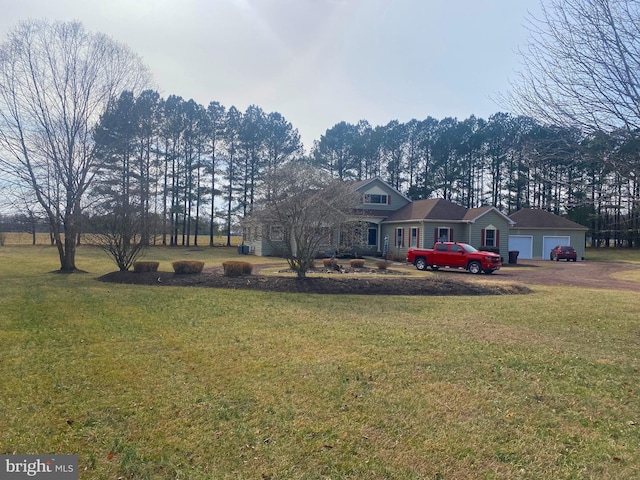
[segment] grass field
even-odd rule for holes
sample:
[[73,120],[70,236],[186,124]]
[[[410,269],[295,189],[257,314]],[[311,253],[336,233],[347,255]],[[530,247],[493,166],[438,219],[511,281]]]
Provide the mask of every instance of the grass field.
[[[55,248],[44,246],[0,246],[0,454],[78,453],[81,479],[346,479],[640,479],[640,298],[629,292],[534,286],[535,294],[497,297],[387,297],[274,294],[233,290],[115,285],[94,281],[97,276],[115,269],[109,259],[95,247],[79,247],[77,265],[89,273],[67,275],[48,273],[59,267]],[[169,261],[184,258],[202,260],[210,267],[237,256],[235,248],[191,249],[153,248],[146,257],[169,271]]]
[[[0,232],[0,236],[2,236],[2,243],[7,246],[28,245],[34,244],[33,236],[29,233],[21,232]],[[35,245],[41,245],[43,246],[52,244],[48,233],[37,233],[35,236]],[[227,236],[214,236],[214,245],[219,246],[227,245]],[[209,246],[209,235],[198,235],[198,243],[202,246]],[[231,236],[231,245],[236,246],[242,243],[242,236]],[[91,234],[81,236],[81,243],[87,244],[91,244]],[[160,246],[163,238],[159,235],[156,239],[156,244]],[[192,235],[190,238],[190,244],[193,245],[195,237]],[[183,240],[180,236],[179,243]]]

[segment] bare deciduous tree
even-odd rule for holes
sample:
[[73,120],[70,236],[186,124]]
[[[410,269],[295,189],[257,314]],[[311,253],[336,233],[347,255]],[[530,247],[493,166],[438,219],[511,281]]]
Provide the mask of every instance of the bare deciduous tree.
[[330,235],[351,225],[354,229],[360,226],[356,220],[355,208],[358,204],[359,197],[348,183],[332,178],[324,172],[299,162],[293,162],[280,167],[269,174],[265,179],[263,196],[266,200],[258,205],[249,219],[251,225],[259,228],[264,236],[277,229],[278,238],[269,237],[269,241],[287,260],[291,268],[297,272],[298,278],[304,278],[308,269],[312,266],[321,246],[329,242]]
[[83,207],[83,196],[91,183],[94,158],[93,151],[92,129],[110,100],[126,89],[138,91],[148,84],[148,73],[139,58],[126,47],[101,34],[86,32],[80,23],[49,23],[42,21],[23,22],[9,33],[7,40],[0,45],[0,169],[31,189],[48,217],[58,250],[62,271],[75,271],[76,236],[79,230],[79,220]]
[[530,40],[527,48],[521,52],[523,67],[512,85],[513,89],[502,102],[519,113],[550,123],[566,127],[577,127],[586,132],[607,131],[624,128],[629,132],[640,129],[640,0],[549,0],[541,3],[542,13],[540,17],[530,17]]
[[120,205],[103,209],[100,215],[95,215],[89,223],[93,236],[93,241],[111,258],[121,271],[127,271],[137,259],[144,255],[149,243],[143,228],[144,222],[144,215],[140,210],[139,206],[131,205]]

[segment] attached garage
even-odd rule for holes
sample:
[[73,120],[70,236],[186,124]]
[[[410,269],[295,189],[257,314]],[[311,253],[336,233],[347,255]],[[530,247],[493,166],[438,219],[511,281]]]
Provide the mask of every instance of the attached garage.
[[543,259],[550,259],[550,255],[551,251],[555,246],[560,245],[572,245],[570,236],[544,236],[543,239],[543,248],[542,253]]
[[518,258],[521,259],[533,259],[533,235],[509,235],[508,244],[508,251],[519,251]]
[[515,224],[510,228],[509,241],[509,250],[519,250],[519,258],[540,259],[549,260],[551,250],[557,245],[570,245],[576,248],[578,259],[584,259],[585,249],[585,236],[588,228],[567,219],[542,210],[534,209],[522,209],[508,216]]

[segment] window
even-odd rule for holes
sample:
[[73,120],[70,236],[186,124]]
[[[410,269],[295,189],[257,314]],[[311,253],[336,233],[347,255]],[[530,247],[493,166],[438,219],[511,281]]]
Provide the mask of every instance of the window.
[[377,228],[373,227],[369,227],[368,230],[367,245],[370,246],[376,246],[377,244]]
[[270,225],[269,235],[269,239],[273,241],[281,241],[285,238],[284,237],[283,231],[281,226],[276,226],[272,225],[271,227]]
[[323,240],[322,239],[323,242],[328,244],[332,244],[333,240],[333,238],[332,231],[327,227],[321,227],[321,230],[320,235]]
[[419,236],[418,232],[418,228],[414,227],[411,228],[410,239],[410,247],[418,247],[418,236]]
[[490,226],[482,231],[482,242],[483,246],[492,247],[499,247],[499,232],[494,226]]
[[450,251],[455,253],[460,252],[463,250],[460,246],[456,245],[451,245],[451,247]]
[[448,250],[448,245],[444,244],[438,244],[436,247],[436,251],[443,252],[447,252]]
[[399,247],[403,247],[404,245],[404,230],[401,228],[397,228],[396,231],[396,241],[395,246]]
[[444,242],[449,241],[450,241],[451,236],[450,235],[450,228],[446,227],[442,227],[437,229],[437,237],[436,241]]
[[485,246],[489,246],[491,247],[495,246],[495,230],[489,229],[488,228],[485,232]]
[[385,194],[365,194],[364,197],[364,203],[367,204],[382,204],[386,205],[388,202],[388,196]]

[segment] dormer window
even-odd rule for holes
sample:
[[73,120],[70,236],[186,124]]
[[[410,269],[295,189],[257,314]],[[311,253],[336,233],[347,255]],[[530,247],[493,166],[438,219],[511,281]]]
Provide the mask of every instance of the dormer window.
[[366,204],[374,204],[378,205],[383,204],[385,205],[388,204],[388,195],[384,194],[364,194],[364,199],[363,203]]

